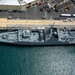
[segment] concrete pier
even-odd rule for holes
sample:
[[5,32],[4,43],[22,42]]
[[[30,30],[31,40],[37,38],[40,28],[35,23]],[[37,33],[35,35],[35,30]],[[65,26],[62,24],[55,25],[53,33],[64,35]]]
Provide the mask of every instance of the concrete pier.
[[75,21],[65,21],[65,22],[62,20],[29,20],[15,19],[10,19],[4,18],[0,18],[0,28],[19,28],[23,27],[24,28],[25,27],[32,28],[36,27],[34,28],[41,27],[47,27],[51,25],[53,25],[54,22],[54,26],[59,27],[57,26],[62,27],[65,26],[63,27],[70,26],[75,26]]

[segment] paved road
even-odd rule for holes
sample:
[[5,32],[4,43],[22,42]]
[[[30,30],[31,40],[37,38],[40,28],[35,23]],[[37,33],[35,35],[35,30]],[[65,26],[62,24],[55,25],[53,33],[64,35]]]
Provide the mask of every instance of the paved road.
[[41,12],[39,9],[45,6],[47,6],[47,3],[44,3],[40,6],[36,6],[31,8],[27,8],[29,9],[25,11],[21,13],[22,12],[16,12],[18,13],[14,12],[0,12],[0,17],[10,17],[8,16],[16,18],[20,18],[24,19],[22,18],[27,19],[40,19],[45,16],[45,12],[47,13],[48,18],[56,17],[60,17],[58,16],[62,13],[71,13],[71,14],[75,13],[75,8],[69,8],[71,9],[67,12],[59,12],[51,11],[51,13],[48,13],[45,9],[45,11]]

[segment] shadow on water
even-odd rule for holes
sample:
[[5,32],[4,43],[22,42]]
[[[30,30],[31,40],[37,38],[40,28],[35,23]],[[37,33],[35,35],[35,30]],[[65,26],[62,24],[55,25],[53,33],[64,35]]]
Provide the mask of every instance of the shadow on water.
[[12,47],[15,48],[13,47],[22,48],[35,48],[33,47],[37,48],[41,47],[39,48],[46,48],[51,47],[52,48],[57,47],[61,48],[60,47],[68,48],[69,50],[69,47],[73,49],[74,47],[75,49],[75,45],[67,45],[63,46],[65,45],[60,46],[62,45],[56,46],[58,45],[54,46],[56,45],[52,46],[48,46],[50,45],[45,46],[41,45],[41,46],[36,45],[38,46],[30,45],[32,46],[28,45],[22,45],[10,44],[4,43],[0,43],[0,46]]
[[64,46],[63,47],[65,46],[66,47],[75,47],[75,45],[45,45],[47,46],[43,45],[38,45],[40,46],[36,45],[20,45],[16,44],[4,43],[0,43],[1,46],[9,46],[13,47],[11,46],[16,47],[58,47],[56,46],[60,47]]
[[66,52],[67,51],[69,53],[73,53],[74,55],[75,51],[75,44],[73,47],[72,45],[70,46],[66,45],[68,46],[30,46],[26,45],[28,46],[22,45],[16,45],[12,44],[0,43],[0,47],[2,47],[6,49],[7,48],[11,50],[11,48],[15,49],[16,50],[23,50],[34,51],[32,50],[36,51],[39,50],[37,51],[41,50],[42,51],[43,50],[48,51],[46,50],[51,50],[58,51],[58,49],[61,53],[61,50]]

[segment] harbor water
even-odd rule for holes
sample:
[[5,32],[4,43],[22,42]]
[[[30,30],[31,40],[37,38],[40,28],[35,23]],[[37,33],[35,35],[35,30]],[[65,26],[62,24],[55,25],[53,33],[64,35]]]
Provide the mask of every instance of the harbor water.
[[33,47],[19,46],[0,44],[0,75],[75,75],[75,46],[52,46],[44,47],[46,46],[40,47]]

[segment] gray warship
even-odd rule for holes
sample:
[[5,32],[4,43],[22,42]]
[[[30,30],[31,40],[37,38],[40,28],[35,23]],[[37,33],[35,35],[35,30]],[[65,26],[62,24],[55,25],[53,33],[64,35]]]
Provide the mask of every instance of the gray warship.
[[74,27],[68,28],[67,27],[61,28],[62,27],[57,28],[52,26],[48,27],[50,28],[46,28],[42,27],[44,28],[32,29],[15,29],[9,30],[11,29],[4,30],[0,30],[0,42],[3,43],[13,44],[20,45],[24,45],[33,46],[31,45],[38,46],[36,45],[40,46],[42,46],[46,45],[44,46],[52,45],[50,46],[59,45],[74,45],[75,43],[75,28]]

